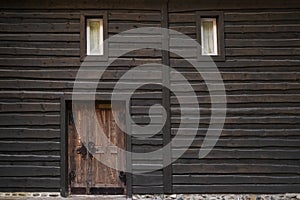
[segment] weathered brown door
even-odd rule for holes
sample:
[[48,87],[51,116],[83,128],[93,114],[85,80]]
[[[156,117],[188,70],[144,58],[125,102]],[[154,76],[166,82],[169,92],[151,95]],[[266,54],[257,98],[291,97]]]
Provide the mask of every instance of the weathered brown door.
[[[69,146],[68,150],[69,156],[69,184],[71,194],[125,194],[125,157],[116,146],[125,150],[125,135],[117,125],[112,114],[112,111],[109,104],[98,103],[96,107],[96,111],[98,122],[95,123],[92,119],[91,110],[86,106],[82,105],[78,111],[72,115],[71,109],[69,109],[68,131],[69,141]],[[119,123],[125,123],[124,110],[120,109],[114,114],[118,119]],[[88,131],[88,135],[82,136],[78,132],[78,128],[76,131],[74,120],[76,120],[84,130]],[[112,166],[113,168],[108,167],[98,160],[104,160]],[[102,129],[104,135],[99,134],[100,129]],[[105,135],[110,141],[104,140]],[[118,171],[112,168],[120,169]],[[100,124],[98,127],[96,123]]]

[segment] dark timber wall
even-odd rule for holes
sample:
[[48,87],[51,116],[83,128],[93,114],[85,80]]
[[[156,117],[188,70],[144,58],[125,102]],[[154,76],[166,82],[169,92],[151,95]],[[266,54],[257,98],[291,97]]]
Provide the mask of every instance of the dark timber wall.
[[[224,80],[227,94],[228,108],[226,123],[220,139],[213,151],[204,160],[196,158],[208,124],[210,115],[210,100],[204,82],[191,66],[176,56],[153,50],[142,50],[130,53],[114,62],[106,73],[98,90],[99,94],[108,94],[120,76],[127,70],[135,66],[151,62],[168,64],[184,74],[193,85],[199,98],[202,117],[197,137],[191,148],[178,160],[166,169],[143,175],[133,175],[129,183],[133,193],[266,193],[299,192],[300,184],[300,23],[300,2],[296,0],[250,1],[176,1],[165,2],[159,1],[78,1],[68,0],[62,1],[48,0],[42,1],[28,0],[24,1],[12,0],[0,1],[0,185],[0,191],[59,191],[62,187],[60,166],[61,144],[61,97],[71,94],[75,76],[80,64],[80,12],[86,10],[108,10],[108,34],[113,35],[122,31],[138,27],[168,27],[186,34],[196,40],[196,10],[224,11],[224,21],[226,60],[217,64]],[[147,85],[136,92],[131,105],[131,112],[137,123],[147,123],[148,106],[155,104],[163,104],[170,110],[171,116],[162,133],[149,140],[134,139],[130,141],[132,150],[138,152],[147,151],[162,147],[176,132],[180,115],[175,97],[163,95],[169,93],[160,87]],[[134,170],[148,169],[154,165],[162,165],[165,159],[171,159],[163,156],[159,159],[150,161],[132,157],[132,166]],[[163,75],[150,70],[149,79],[161,84]],[[174,81],[175,74],[170,74],[171,86],[184,91],[182,83]],[[191,107],[187,97],[184,109]],[[160,45],[161,41],[154,38],[153,42]],[[138,136],[143,133],[133,133]]]

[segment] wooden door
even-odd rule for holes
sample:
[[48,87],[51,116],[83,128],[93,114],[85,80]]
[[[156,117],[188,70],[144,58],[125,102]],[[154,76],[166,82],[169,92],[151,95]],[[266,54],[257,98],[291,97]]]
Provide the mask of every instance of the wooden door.
[[[92,120],[92,111],[86,106],[82,105],[78,111],[72,115],[71,109],[69,109],[68,131],[69,141],[69,146],[68,150],[69,156],[69,184],[71,194],[125,194],[125,157],[117,147],[125,150],[125,135],[122,130],[118,127],[109,104],[98,103],[96,107],[97,121]],[[125,126],[125,112],[120,108],[114,114],[118,121]],[[76,120],[87,133],[86,135],[78,134],[78,128],[76,131],[74,120]],[[114,168],[111,168],[100,162],[100,160],[108,163]],[[99,129],[101,129],[105,135],[101,135]],[[108,140],[103,139],[107,136]]]

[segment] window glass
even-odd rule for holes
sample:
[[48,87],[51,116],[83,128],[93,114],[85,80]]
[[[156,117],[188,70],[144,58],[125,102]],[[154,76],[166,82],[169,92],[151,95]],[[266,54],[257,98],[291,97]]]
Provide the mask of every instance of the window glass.
[[202,18],[201,21],[201,35],[202,55],[218,55],[218,48],[217,33],[217,29],[216,18]]
[[103,55],[103,20],[101,19],[87,19],[87,55]]

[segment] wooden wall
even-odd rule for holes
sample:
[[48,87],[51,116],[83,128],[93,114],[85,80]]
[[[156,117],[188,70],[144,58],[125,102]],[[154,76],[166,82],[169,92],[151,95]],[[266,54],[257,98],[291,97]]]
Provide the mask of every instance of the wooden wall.
[[[143,50],[131,53],[114,62],[105,75],[98,89],[99,94],[110,93],[116,81],[127,70],[138,65],[148,63],[165,63],[169,61],[171,66],[183,73],[191,81],[199,97],[202,116],[197,138],[188,152],[165,171],[161,170],[141,176],[136,174],[132,178],[132,193],[161,193],[165,192],[184,193],[257,193],[299,192],[300,182],[300,150],[299,146],[300,138],[300,60],[300,3],[295,0],[277,0],[267,3],[256,1],[244,3],[236,1],[230,3],[216,0],[206,3],[202,1],[185,1],[185,3],[173,0],[169,2],[168,9],[169,27],[182,32],[196,39],[196,29],[195,12],[199,10],[224,10],[226,61],[217,63],[225,83],[228,105],[227,120],[219,142],[214,150],[204,159],[197,159],[198,151],[204,136],[210,116],[210,102],[206,88],[201,78],[188,64],[178,57],[171,55],[169,60],[162,52],[151,50]],[[112,35],[131,28],[148,26],[165,27],[163,10],[167,4],[157,1],[98,1],[87,3],[72,0],[64,1],[47,0],[40,2],[34,0],[22,1],[11,0],[0,2],[0,141],[0,191],[60,191],[60,126],[61,111],[60,98],[71,93],[75,76],[80,64],[80,10],[108,10],[108,34]],[[134,120],[140,124],[147,124],[147,112],[150,105],[163,103],[163,89],[158,86],[145,86],[136,93],[132,100],[131,109]],[[138,152],[153,150],[163,146],[165,136],[161,133],[150,140],[132,139],[132,150]],[[132,166],[134,170],[150,169],[154,165],[163,165],[163,156],[155,160],[144,160],[140,158],[132,158]],[[169,132],[174,135],[178,126],[179,113],[176,97],[170,96],[171,128]],[[150,69],[148,79],[161,83],[161,75]],[[180,89],[183,85],[179,82],[171,81],[171,85]],[[192,106],[186,99],[185,110]],[[143,133],[132,133],[138,136]],[[159,110],[156,117],[160,117]],[[171,74],[171,78],[177,75]]]
[[[173,191],[179,193],[204,193],[208,192],[239,193],[268,193],[295,192],[299,191],[300,178],[299,174],[300,164],[299,133],[300,123],[300,73],[299,62],[300,54],[299,23],[300,15],[299,4],[297,9],[280,9],[264,8],[264,4],[254,9],[255,4],[238,9],[234,8],[237,4],[231,4],[232,8],[228,5],[224,7],[224,19],[226,62],[215,62],[223,76],[227,97],[227,117],[221,137],[213,150],[202,160],[197,159],[198,153],[207,129],[210,117],[210,100],[204,82],[199,74],[189,65],[181,59],[175,56],[170,58],[171,66],[183,73],[192,83],[198,95],[201,118],[197,137],[192,146],[183,156],[172,165],[172,179]],[[178,6],[174,2],[170,7],[169,20],[171,29],[178,30],[196,39],[196,32],[195,11],[201,8],[194,5]],[[176,98],[171,96],[172,124],[172,134],[176,134],[180,117]],[[182,83],[175,81],[177,75],[173,75],[172,88],[183,88]],[[193,107],[187,96],[184,109]],[[182,146],[174,146],[173,155]],[[189,131],[185,131],[187,136],[181,140],[189,138]],[[204,8],[212,9],[213,5],[208,5]],[[209,66],[203,70],[209,73]],[[185,97],[184,88],[181,95]],[[189,128],[189,122],[184,127]],[[196,111],[191,111],[192,116]]]

